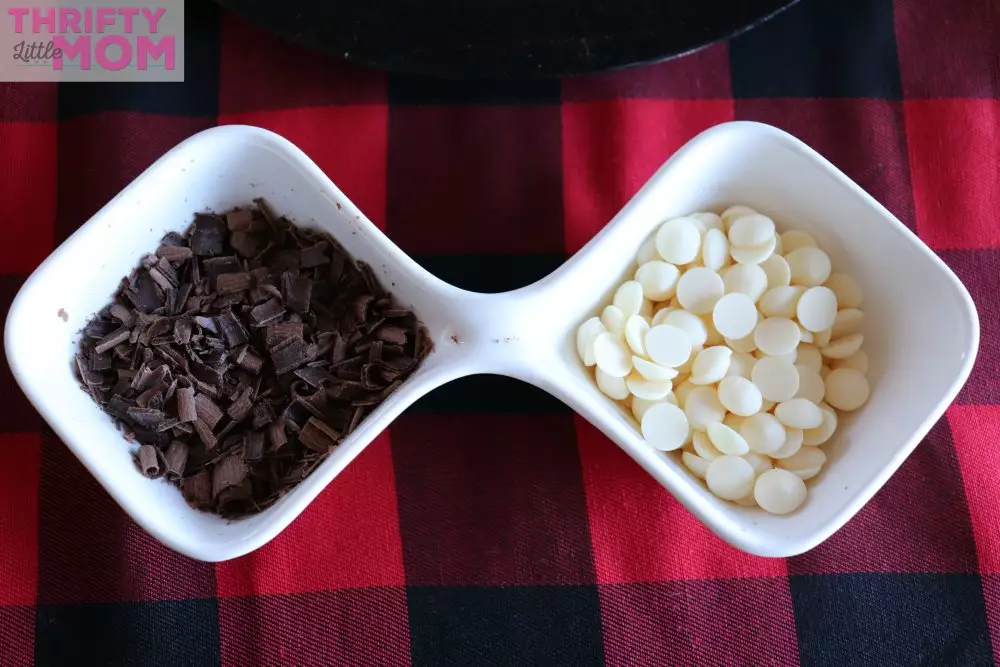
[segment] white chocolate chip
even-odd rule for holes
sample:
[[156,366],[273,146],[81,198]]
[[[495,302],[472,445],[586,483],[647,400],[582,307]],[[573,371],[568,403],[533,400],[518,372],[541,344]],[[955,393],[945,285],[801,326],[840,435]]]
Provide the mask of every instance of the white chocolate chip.
[[767,317],[779,317],[792,318],[796,316],[798,302],[805,290],[802,286],[785,286],[767,290],[760,299],[760,311]]
[[656,248],[661,257],[668,262],[679,265],[689,264],[698,256],[701,245],[701,236],[698,224],[694,221],[683,217],[669,220],[661,226],[656,235]]
[[667,382],[672,380],[679,374],[676,369],[658,365],[639,356],[633,355],[632,360],[634,369],[647,380],[653,382]]
[[757,324],[757,310],[751,297],[741,292],[733,292],[724,296],[717,301],[713,309],[712,320],[715,327],[721,335],[727,338],[740,339],[750,335],[753,331]]
[[706,473],[706,483],[714,495],[726,500],[737,500],[745,497],[752,491],[756,475],[753,468],[749,462],[737,456],[722,456],[711,462]]
[[695,452],[701,457],[710,462],[723,455],[723,454],[711,441],[706,432],[700,431],[694,431],[692,438],[692,446]]
[[689,337],[693,347],[700,347],[705,345],[708,336],[708,332],[704,322],[699,316],[685,310],[671,310],[661,323],[676,327],[684,331]]
[[624,282],[617,290],[613,300],[613,305],[617,306],[623,313],[626,318],[638,314],[643,304],[643,293],[642,286],[636,281],[633,280]]
[[612,376],[624,378],[632,368],[631,354],[619,337],[609,331],[596,336],[594,343],[594,357],[597,366],[606,373]]
[[855,369],[849,368],[841,368],[830,371],[824,380],[826,389],[825,399],[833,407],[839,410],[850,411],[858,409],[868,400],[870,393],[870,387],[864,375]]
[[797,316],[800,324],[806,329],[813,332],[820,332],[832,327],[838,314],[836,296],[833,291],[826,287],[818,286],[807,289],[802,295],[797,304]]
[[761,245],[745,247],[730,246],[730,255],[738,264],[759,264],[767,260],[773,253],[776,247],[776,236],[772,236],[769,241]]
[[726,376],[733,352],[730,348],[723,346],[714,346],[700,350],[695,357],[691,372],[690,382],[697,385],[705,385],[717,383]]
[[786,470],[776,469],[761,474],[755,482],[753,490],[754,498],[760,507],[770,513],[780,515],[788,514],[800,507],[805,500],[807,491],[804,482],[794,474]]
[[651,382],[637,372],[633,371],[626,379],[626,385],[629,392],[636,397],[648,400],[656,400],[665,399],[667,395],[671,393],[672,385],[670,381],[660,382]]
[[775,226],[772,219],[760,214],[744,215],[735,219],[728,232],[728,239],[731,244],[740,248],[745,248],[763,245],[773,238],[775,231]]
[[767,280],[767,289],[773,289],[777,287],[790,286],[791,275],[790,268],[786,260],[777,251],[759,265],[764,270]]
[[837,313],[831,329],[831,339],[835,340],[854,333],[858,333],[863,326],[865,317],[863,312],[855,308],[844,308]]
[[800,429],[809,429],[819,427],[823,420],[822,412],[817,405],[803,398],[793,398],[792,400],[780,403],[775,407],[775,415],[785,426]]
[[803,431],[803,444],[811,446],[816,446],[824,444],[831,438],[837,427],[838,421],[835,411],[824,403],[820,407],[823,414],[823,422],[819,427],[812,429],[807,429]]
[[678,281],[676,291],[679,302],[686,310],[699,315],[711,312],[715,304],[724,295],[724,286],[722,278],[716,273],[710,269],[702,267],[694,267],[685,272]]
[[661,451],[672,451],[680,448],[689,437],[689,425],[684,413],[677,407],[668,403],[659,403],[650,407],[645,413],[641,421],[641,428],[644,439],[653,447]]
[[863,334],[859,333],[854,333],[830,342],[827,346],[819,348],[822,356],[831,359],[846,359],[852,356],[859,351],[863,342]]
[[601,320],[607,331],[620,337],[624,336],[624,330],[626,317],[621,309],[614,305],[609,305],[602,310]]
[[728,455],[741,455],[749,453],[749,447],[746,442],[739,433],[722,423],[717,422],[708,425],[707,434],[713,445],[722,453]]
[[867,374],[869,365],[869,358],[867,354],[864,350],[858,350],[856,353],[845,359],[833,361],[833,368],[851,368],[856,370],[863,374]]
[[779,449],[770,454],[771,459],[784,459],[792,456],[799,451],[803,444],[804,435],[802,430],[795,428],[789,427],[785,429],[785,441]]
[[592,317],[581,324],[577,331],[576,342],[578,354],[586,366],[594,366],[596,362],[593,348],[596,337],[602,333],[606,333],[606,328],[598,317]]
[[799,343],[801,335],[797,324],[790,319],[779,317],[769,317],[758,324],[754,331],[754,341],[758,349],[771,356],[777,356],[794,352]]
[[755,414],[760,411],[762,404],[762,397],[760,391],[750,380],[737,376],[730,376],[723,379],[718,386],[718,400],[726,409],[738,415],[746,417]]
[[751,450],[757,453],[767,455],[779,449],[784,443],[786,438],[785,429],[781,422],[774,416],[768,413],[761,412],[744,419],[739,430],[740,435],[745,439]]
[[729,263],[729,243],[724,233],[718,229],[709,229],[705,234],[702,245],[702,261],[705,267],[717,272]]
[[670,367],[677,367],[682,365],[690,358],[692,350],[691,340],[687,333],[676,327],[669,325],[661,325],[652,328],[646,333],[645,342],[646,351],[651,360],[660,365]]
[[783,249],[783,254],[786,255],[795,250],[802,247],[818,247],[816,240],[809,234],[803,231],[797,230],[791,230],[781,234]]
[[780,357],[764,357],[755,364],[752,371],[751,379],[765,399],[776,402],[786,401],[793,398],[800,387],[800,373],[792,363]]
[[761,298],[767,287],[767,277],[765,271],[759,266],[755,264],[739,264],[728,269],[723,279],[725,294],[742,293],[746,295],[755,303]]
[[820,286],[830,277],[831,263],[828,255],[817,247],[803,246],[785,254],[785,258],[789,265],[791,273],[791,284],[809,287]]
[[863,300],[863,295],[862,290],[857,280],[850,275],[845,273],[832,273],[824,284],[834,291],[837,296],[838,302],[841,308],[858,308],[861,304]]
[[699,431],[705,431],[710,423],[723,421],[726,410],[720,402],[716,391],[713,387],[695,386],[688,395],[683,409],[692,429]]
[[680,270],[672,264],[662,261],[650,261],[640,266],[635,275],[635,281],[639,283],[645,298],[655,301],[663,301],[668,300],[674,295],[677,282],[680,276]]
[[626,380],[621,377],[611,376],[598,367],[596,373],[596,379],[598,387],[605,395],[615,400],[623,400],[628,397],[629,391],[626,385]]
[[644,339],[650,328],[649,324],[639,315],[633,315],[626,320],[625,327],[625,339],[629,347],[634,354],[643,357],[647,355],[644,344]]
[[687,452],[682,452],[682,462],[694,475],[700,479],[705,480],[710,462],[694,454]]
[[825,394],[825,383],[818,371],[811,367],[803,365],[796,365],[794,368],[798,374],[799,382],[798,389],[793,398],[803,398],[817,405],[823,401]]

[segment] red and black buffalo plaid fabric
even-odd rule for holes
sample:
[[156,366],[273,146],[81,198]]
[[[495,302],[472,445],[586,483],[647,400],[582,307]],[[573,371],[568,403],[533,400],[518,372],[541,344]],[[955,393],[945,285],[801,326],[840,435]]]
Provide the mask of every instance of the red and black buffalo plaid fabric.
[[1000,4],[995,0],[806,0],[754,31],[680,60],[598,76],[535,82],[438,82],[366,70],[299,49],[201,0],[187,3],[187,80],[184,84],[0,85],[0,301],[8,303],[24,279],[52,249],[164,151],[193,133],[217,124],[246,123],[272,129],[298,144],[405,251],[443,279],[479,292],[513,289],[545,276],[596,233],[670,154],[701,130],[730,119],[757,119],[789,130],[822,152],[915,230],[962,278],[979,306],[983,330],[979,362],[961,396],[897,474],[860,514],[822,546],[800,557],[778,560],[746,556],[714,537],[611,442],[547,394],[512,380],[483,376],[454,382],[419,402],[371,445],[282,535],[253,555],[216,565],[191,561],[161,546],[128,519],[32,410],[4,367],[0,373],[0,666],[23,665],[706,665],[984,665],[1000,657]]

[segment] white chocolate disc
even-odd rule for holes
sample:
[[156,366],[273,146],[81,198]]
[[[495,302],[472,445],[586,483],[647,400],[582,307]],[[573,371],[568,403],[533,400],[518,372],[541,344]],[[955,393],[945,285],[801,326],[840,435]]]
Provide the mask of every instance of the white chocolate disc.
[[737,376],[730,376],[723,379],[718,386],[718,400],[726,409],[735,414],[746,417],[758,413],[762,406],[762,397],[759,390],[750,380]]
[[790,285],[791,275],[790,269],[786,260],[776,252],[758,265],[764,270],[767,280],[767,289],[771,289]]
[[669,300],[674,294],[677,281],[680,275],[680,271],[675,265],[662,261],[650,261],[640,266],[635,275],[635,281],[639,283],[645,298],[654,301],[662,301]]
[[683,411],[669,403],[659,403],[647,409],[641,421],[641,431],[646,442],[656,449],[662,451],[670,451],[678,449],[682,446],[689,436],[689,425]]
[[643,242],[638,251],[636,257],[638,266],[640,266],[654,260],[658,260],[662,259],[659,254],[656,248],[655,235],[652,235]]
[[632,413],[637,422],[641,423],[643,417],[646,411],[651,407],[659,403],[666,402],[664,399],[653,401],[643,399],[633,396],[631,400],[631,407]]
[[713,445],[722,453],[728,455],[741,455],[749,453],[749,447],[744,439],[734,430],[722,423],[717,422],[708,425],[707,434]]
[[773,238],[775,231],[775,226],[772,218],[759,214],[752,214],[739,217],[733,221],[728,233],[728,238],[731,245],[741,248],[746,248],[763,245]]
[[757,212],[748,206],[740,205],[729,206],[721,215],[721,219],[724,227],[724,231],[728,232],[736,219],[743,216],[756,214]]
[[728,269],[723,279],[725,294],[738,293],[746,294],[755,303],[761,298],[767,287],[767,277],[765,271],[759,266],[755,264],[739,264]]
[[705,234],[702,245],[702,262],[705,267],[717,272],[729,263],[729,243],[724,233],[718,229],[709,229]]
[[686,406],[688,395],[693,391],[696,386],[686,379],[675,383],[675,388],[673,394],[678,402],[678,406],[684,409]]
[[663,320],[663,324],[671,325],[680,329],[687,333],[691,341],[693,347],[700,347],[705,345],[708,336],[708,332],[704,322],[699,316],[685,310],[671,310]]
[[829,256],[817,247],[803,246],[785,254],[785,258],[790,267],[792,284],[809,287],[820,286],[830,277],[831,265]]
[[792,512],[802,505],[805,500],[807,492],[804,482],[790,471],[775,469],[764,473],[755,481],[753,492],[754,498],[760,507],[771,514],[784,515]]
[[765,317],[780,317],[791,318],[796,317],[797,303],[806,289],[800,286],[785,286],[767,290],[760,299],[760,310]]
[[651,382],[667,382],[672,380],[679,374],[676,369],[658,365],[639,356],[633,355],[632,358],[633,367],[642,377]]
[[769,455],[773,459],[782,459],[790,457],[799,451],[803,444],[803,430],[795,428],[785,428],[785,440],[781,447]]
[[687,452],[682,452],[682,461],[687,468],[697,477],[702,480],[706,479],[708,467],[710,463],[704,459],[694,454]]
[[593,346],[595,338],[602,333],[606,332],[606,328],[598,317],[592,317],[581,324],[577,331],[576,342],[578,354],[586,366],[594,366],[596,362],[594,357]]
[[751,450],[759,454],[767,455],[779,449],[784,443],[786,439],[785,429],[781,422],[773,415],[761,412],[744,419],[739,430],[740,434],[746,441]]
[[646,356],[646,352],[644,344],[644,339],[650,328],[646,320],[639,315],[633,315],[626,320],[625,327],[625,339],[630,349],[635,355]]
[[861,304],[863,300],[863,293],[858,281],[849,274],[841,273],[832,273],[824,284],[837,294],[838,303],[841,308],[858,308]]
[[793,398],[792,400],[780,403],[776,406],[774,414],[785,426],[800,429],[809,429],[818,427],[822,424],[823,418],[822,412],[817,405],[803,398]]
[[613,304],[621,309],[626,318],[638,314],[643,304],[643,290],[641,285],[637,281],[631,280],[620,285],[613,299]]
[[646,333],[645,342],[646,352],[652,361],[662,366],[674,368],[682,365],[690,358],[692,350],[691,340],[687,333],[677,327],[669,325],[662,325],[652,328]]
[[711,312],[715,304],[724,295],[724,286],[722,278],[716,273],[710,269],[702,267],[696,267],[688,270],[680,278],[677,285],[676,292],[679,302],[686,310],[699,315]]
[[769,457],[752,452],[748,452],[740,457],[748,461],[754,469],[756,476],[762,474],[768,470],[773,469],[773,463]]
[[757,324],[757,309],[751,297],[741,292],[733,292],[724,296],[717,301],[712,311],[712,321],[716,330],[725,338],[741,339],[751,334]]
[[868,400],[870,393],[870,387],[864,375],[852,368],[841,368],[830,371],[824,380],[826,389],[825,401],[838,410],[851,411],[858,409]]
[[797,324],[790,319],[778,317],[769,317],[758,324],[754,331],[754,340],[756,347],[769,356],[778,356],[787,354],[795,351],[800,341],[800,332]]
[[863,342],[863,334],[859,333],[854,333],[830,342],[827,346],[819,348],[822,356],[831,359],[846,359],[852,356],[859,351]]
[[722,421],[725,415],[726,410],[720,402],[713,387],[695,386],[688,394],[684,407],[685,414],[692,429],[699,431],[705,431],[709,424]]
[[854,333],[858,333],[862,327],[864,323],[865,316],[863,312],[855,308],[844,308],[837,313],[831,329],[831,339],[835,340]]
[[711,462],[706,473],[706,483],[714,495],[726,500],[737,500],[743,498],[752,492],[756,475],[753,468],[749,462],[737,456],[722,456]]
[[817,468],[821,468],[826,463],[827,459],[825,452],[817,447],[807,446],[803,446],[797,453],[790,457],[775,461],[775,465],[786,470],[793,471]]
[[690,380],[693,384],[700,385],[713,384],[723,379],[727,373],[732,355],[732,350],[724,346],[713,346],[700,351],[695,357],[691,372]]
[[795,364],[805,366],[819,372],[823,364],[823,358],[818,348],[810,344],[800,344],[796,350],[796,357]]
[[781,238],[783,247],[783,254],[786,255],[795,250],[802,247],[818,247],[816,240],[809,234],[803,231],[797,230],[791,230],[781,234]]
[[597,366],[606,373],[614,377],[624,378],[632,369],[631,354],[619,337],[609,331],[596,336],[594,343],[594,357]]
[[753,352],[757,349],[753,333],[740,339],[725,338],[726,344],[737,353],[744,353],[748,354]]
[[770,240],[761,245],[746,247],[742,247],[730,246],[730,255],[738,264],[759,264],[767,260],[774,252],[776,245],[776,236],[771,236]]
[[755,364],[752,371],[751,379],[760,391],[762,397],[770,401],[779,402],[789,400],[795,396],[800,387],[800,373],[793,364],[780,357],[764,357]]
[[811,446],[816,446],[824,444],[832,437],[838,425],[838,419],[835,411],[824,403],[820,407],[823,414],[823,422],[819,427],[812,429],[807,429],[803,431],[803,444]]
[[823,401],[825,394],[825,384],[823,379],[817,370],[805,365],[795,365],[795,369],[798,375],[799,385],[793,398],[804,398],[817,405]]
[[660,227],[656,235],[656,247],[658,252],[663,259],[673,264],[682,265],[690,263],[698,256],[701,246],[701,235],[698,224],[694,221],[683,217],[669,220]]
[[724,454],[715,447],[711,441],[706,432],[700,431],[693,431],[692,444],[694,450],[697,455],[711,462]]
[[626,378],[626,385],[629,392],[636,397],[648,400],[658,400],[665,399],[667,395],[671,393],[672,387],[670,380],[663,382],[651,382],[638,373],[634,371]]
[[727,371],[727,376],[739,376],[747,379],[751,379],[753,369],[758,360],[750,354],[735,352],[730,359],[730,365]]
[[712,229],[723,230],[723,224],[720,216],[711,212],[700,212],[688,215],[687,217],[700,222],[706,232]]
[[629,391],[626,385],[626,380],[621,377],[611,376],[598,367],[596,371],[596,381],[599,389],[607,396],[615,400],[623,400],[628,397]]
[[835,293],[827,287],[818,286],[807,289],[800,298],[797,304],[797,315],[799,323],[806,329],[813,332],[820,332],[832,327],[837,316],[837,302]]
[[867,354],[864,350],[858,350],[856,353],[845,359],[833,361],[833,368],[852,368],[864,374],[867,374],[869,365],[869,358]]
[[626,317],[621,309],[614,305],[609,305],[602,310],[601,320],[607,331],[620,337],[624,336],[624,330]]

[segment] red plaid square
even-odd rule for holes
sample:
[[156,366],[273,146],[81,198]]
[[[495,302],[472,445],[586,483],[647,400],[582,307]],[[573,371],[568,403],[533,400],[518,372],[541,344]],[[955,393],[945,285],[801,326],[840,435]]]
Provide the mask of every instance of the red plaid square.
[[913,209],[901,103],[887,100],[847,98],[811,99],[778,98],[774,99],[745,99],[736,101],[736,115],[740,119],[761,121],[781,128],[801,139],[827,158],[911,228],[913,224]]
[[387,107],[379,104],[366,104],[252,111],[220,115],[219,124],[235,123],[255,125],[276,132],[294,143],[308,155],[367,217],[383,229],[385,220],[386,174]]
[[0,272],[8,274],[29,274],[52,251],[56,206],[56,172],[58,124],[42,122],[0,122],[0,175],[0,218],[3,222],[6,239],[0,246]]
[[934,249],[988,248],[1000,246],[1000,227],[996,218],[1000,205],[1000,161],[996,158],[1000,151],[1000,100],[957,99],[953,100],[909,100],[905,102],[906,120],[918,233]]
[[970,405],[950,407],[947,417],[954,435],[955,444],[974,534],[980,572],[987,574],[1000,574],[1000,488],[997,483],[996,471],[1000,469],[1000,450],[997,446],[1000,441],[1000,406],[980,406]]
[[[222,666],[245,667],[292,665],[326,665],[347,666],[377,665],[388,667],[410,665],[410,640],[405,589],[392,586],[290,595],[225,598],[219,601],[219,624]],[[335,568],[337,564],[331,561],[326,567]]]
[[579,249],[607,224],[669,156],[695,135],[713,125],[733,119],[733,102],[728,100],[692,101],[630,99],[603,102],[569,103],[563,105],[563,192],[565,212],[565,251],[572,253]]
[[559,107],[554,106],[393,106],[390,114],[388,230],[394,241],[408,253],[538,253],[562,251],[562,203],[560,195],[562,180]]
[[985,605],[995,664],[1000,664],[1000,576],[993,574],[982,574],[982,580],[983,594]]
[[[721,665],[798,665],[798,650],[793,606],[787,578],[760,578],[601,585],[599,589],[606,665],[613,667],[650,667],[667,664],[676,665],[714,667]],[[686,545],[683,550],[698,558],[699,551]]]
[[6,607],[0,606],[0,665],[7,667],[28,667],[36,664],[34,657],[35,629],[35,609],[31,606],[24,606]]
[[392,458],[387,435],[381,435],[319,495],[302,515],[274,540],[253,553],[242,558],[218,564],[216,571],[220,597],[305,592],[404,584],[404,578]]
[[1000,42],[997,38],[997,29],[1000,24],[1000,4],[993,0],[894,0],[896,33],[899,56],[899,66],[905,97],[910,98],[944,98],[997,97],[1000,93],[1000,76],[996,65],[1000,60]]
[[923,573],[973,572],[976,568],[976,558],[960,472],[947,421],[941,420],[876,496],[844,527],[818,547],[789,561],[789,571],[794,574],[808,574],[856,572]]
[[572,420],[567,414],[450,414],[445,418],[432,415],[404,415],[391,428],[398,489],[400,521],[408,586],[529,585],[563,585],[586,584],[594,582],[585,504],[579,470]]
[[[42,435],[41,473],[39,498],[38,603],[48,605],[190,599],[215,597],[214,565],[194,561],[167,548],[131,521],[63,443],[47,428]],[[126,447],[124,441],[108,445]]]
[[663,99],[726,99],[731,98],[730,64],[728,43],[723,42],[683,57],[641,67],[634,67],[607,73],[566,78],[563,82],[563,100],[571,102],[624,98]]
[[576,416],[577,430],[597,577],[600,584],[750,577],[781,577],[787,573],[784,560],[756,557],[735,549],[716,537],[650,476],[595,428],[581,418]]
[[212,125],[215,119],[157,115],[133,112],[112,111],[61,121],[59,128],[58,192],[59,204],[57,215],[56,238],[60,242],[72,233],[161,155],[189,136]]
[[[37,433],[12,434],[0,434],[0,606],[17,605],[34,605],[38,576],[38,499],[40,467],[40,439]],[[0,664],[7,664],[1,658]]]
[[[219,114],[224,115],[273,109],[291,109],[341,104],[369,104],[385,102],[386,97],[386,78],[383,73],[351,65],[339,58],[324,55],[284,39],[270,32],[249,24],[229,13],[222,15],[220,72],[219,77]],[[337,125],[320,125],[326,129],[334,129]]]

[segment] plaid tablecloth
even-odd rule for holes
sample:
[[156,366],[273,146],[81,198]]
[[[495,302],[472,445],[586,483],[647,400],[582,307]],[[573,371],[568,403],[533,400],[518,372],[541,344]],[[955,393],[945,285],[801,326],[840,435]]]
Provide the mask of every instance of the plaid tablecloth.
[[0,85],[0,302],[8,304],[23,280],[48,252],[165,150],[198,130],[222,123],[249,123],[277,131],[299,145],[407,252],[440,277],[472,290],[495,291],[522,286],[548,273],[599,230],[666,157],[697,132],[728,119],[757,119],[788,129],[825,154],[920,235],[961,276],[980,308],[984,340],[975,371],[956,403],[874,501],[828,542],[799,558],[771,560],[747,556],[715,538],[617,448],[552,397],[511,380],[482,377],[455,382],[425,399],[399,419],[276,540],[252,555],[216,566],[191,561],[160,546],[127,518],[32,410],[4,367],[0,371],[0,664],[255,665],[359,664],[476,665],[978,665],[1000,656],[1000,278],[1000,4],[993,0],[803,0],[800,5],[747,35],[674,62],[572,80],[519,83],[441,83],[368,71],[301,50],[199,0],[187,5],[187,83],[138,85]]

